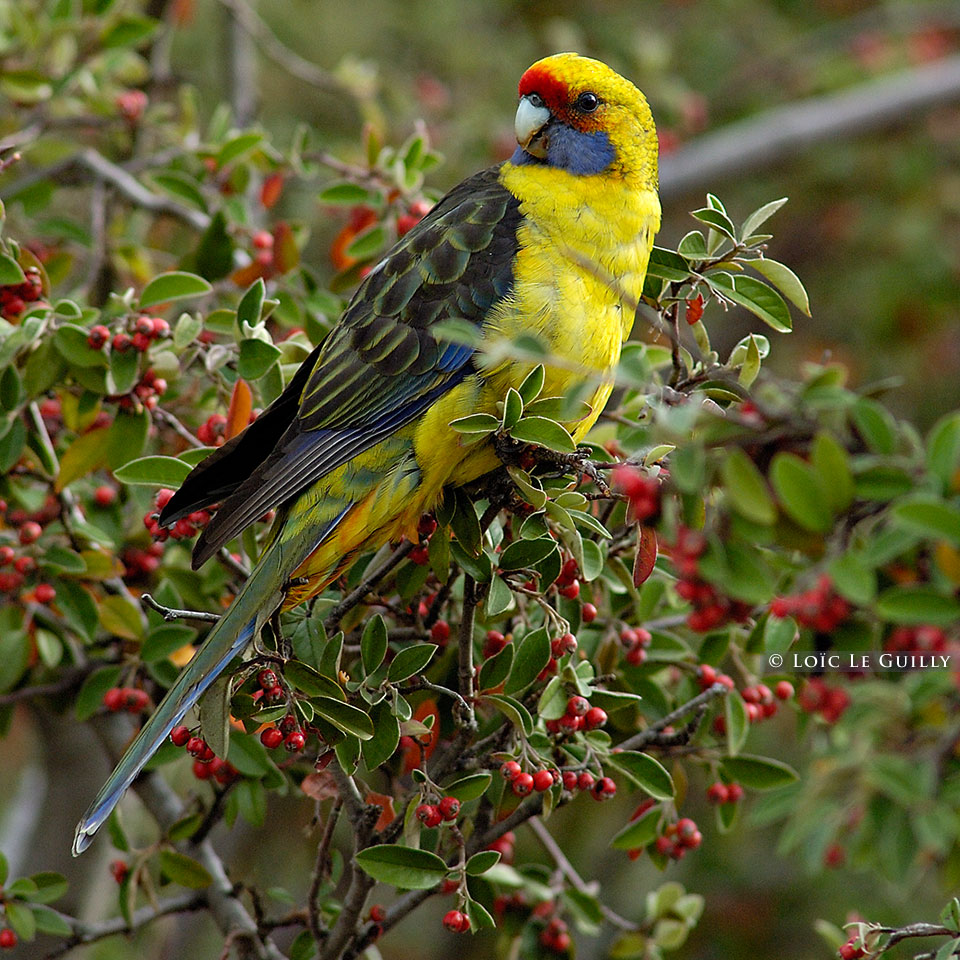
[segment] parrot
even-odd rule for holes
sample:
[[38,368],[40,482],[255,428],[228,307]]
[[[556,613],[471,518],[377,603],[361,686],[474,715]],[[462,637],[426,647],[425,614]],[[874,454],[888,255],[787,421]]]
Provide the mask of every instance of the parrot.
[[[604,63],[575,53],[560,53],[536,61],[520,78],[515,119],[516,149],[508,160],[474,174],[450,190],[368,273],[329,334],[298,369],[280,396],[250,425],[198,464],[159,514],[164,527],[197,510],[220,505],[193,547],[195,569],[270,510],[277,510],[266,544],[238,594],[147,720],[77,826],[72,853],[79,856],[170,731],[273,616],[315,596],[344,573],[359,555],[407,537],[415,540],[418,521],[436,507],[446,487],[464,486],[501,465],[492,441],[472,442],[450,425],[460,417],[495,412],[509,389],[518,387],[539,362],[509,358],[483,347],[524,335],[536,336],[548,348],[542,396],[561,396],[587,383],[587,413],[564,425],[578,442],[597,420],[613,389],[613,372],[632,327],[661,213],[658,195],[658,141],[651,109],[639,88]],[[478,336],[470,346],[444,337],[440,325],[451,320],[470,323]]]

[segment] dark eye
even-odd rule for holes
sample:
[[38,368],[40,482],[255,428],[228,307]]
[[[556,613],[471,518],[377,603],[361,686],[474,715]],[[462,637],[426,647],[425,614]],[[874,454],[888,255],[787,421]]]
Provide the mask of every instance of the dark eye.
[[544,106],[544,102],[540,95],[535,93],[527,94],[527,98],[531,105],[537,108]]
[[600,103],[599,97],[595,94],[591,92],[584,92],[579,95],[576,102],[577,109],[584,113],[592,113],[597,109]]

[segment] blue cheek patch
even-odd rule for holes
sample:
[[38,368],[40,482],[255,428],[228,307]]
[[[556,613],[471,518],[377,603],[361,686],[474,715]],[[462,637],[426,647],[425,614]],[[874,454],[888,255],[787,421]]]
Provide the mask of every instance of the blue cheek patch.
[[513,165],[542,164],[565,170],[576,175],[588,175],[599,174],[608,168],[615,159],[615,151],[606,131],[583,132],[556,122],[549,127],[549,142],[546,159],[542,160],[531,155],[518,146],[510,160]]

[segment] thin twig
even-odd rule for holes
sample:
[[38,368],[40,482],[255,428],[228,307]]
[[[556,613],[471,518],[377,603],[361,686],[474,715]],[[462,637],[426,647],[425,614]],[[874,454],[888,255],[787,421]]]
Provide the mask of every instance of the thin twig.
[[716,683],[677,708],[642,731],[627,739],[618,745],[622,750],[635,750],[656,741],[662,730],[667,726],[671,725],[690,713],[699,709],[709,703],[713,699],[724,696],[729,692],[728,688],[722,684]]
[[[530,827],[554,861],[561,872],[575,889],[582,893],[595,897],[596,893],[580,876],[563,852],[539,817],[531,817],[528,822]],[[601,903],[600,908],[605,918],[613,925],[625,931],[635,931],[639,929],[639,925],[624,918],[608,907]]]
[[161,615],[165,621],[174,621],[184,619],[196,620],[201,622],[216,623],[222,618],[216,613],[183,609],[171,608],[160,603],[147,593],[143,593],[140,598],[143,604]]
[[307,901],[309,929],[316,942],[320,944],[328,933],[323,929],[319,906],[320,892],[326,873],[326,864],[332,836],[337,823],[342,806],[342,800],[337,800],[329,812],[322,836],[318,847],[312,879]]

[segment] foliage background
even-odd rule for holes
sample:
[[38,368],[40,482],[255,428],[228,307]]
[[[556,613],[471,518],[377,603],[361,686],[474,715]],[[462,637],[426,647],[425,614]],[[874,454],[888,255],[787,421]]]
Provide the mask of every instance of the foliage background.
[[[245,109],[245,83],[254,95],[254,117],[284,143],[302,120],[314,128],[324,149],[345,159],[358,159],[362,123],[378,124],[388,142],[401,142],[421,119],[447,162],[428,177],[429,187],[442,189],[510,151],[516,78],[533,59],[564,48],[605,59],[646,91],[668,148],[679,150],[712,130],[792,102],[960,57],[960,10],[951,3],[763,0],[568,0],[562,4],[538,0],[350,0],[261,0],[257,9],[282,43],[336,78],[326,89],[299,80],[240,40],[242,83],[229,67],[232,36],[224,3],[174,0],[172,42],[153,56],[168,57],[171,73],[195,85],[200,112],[209,115],[223,99]],[[767,167],[746,156],[737,175],[665,194],[662,242],[673,245],[689,227],[686,211],[700,205],[706,189],[721,193],[731,213],[740,217],[766,199],[787,194],[791,201],[777,217],[775,256],[805,279],[814,315],[776,345],[769,366],[786,371],[829,350],[850,367],[855,385],[890,379],[890,407],[925,427],[960,402],[960,112],[956,101],[914,114],[891,116],[882,129],[813,145]],[[809,871],[795,859],[777,856],[775,830],[746,824],[723,838],[711,832],[697,857],[670,866],[670,873],[707,896],[706,914],[682,955],[701,959],[761,956],[812,958],[829,954],[811,930],[818,916],[842,923],[849,909],[894,924],[938,913],[945,893],[933,877],[892,883],[870,873]],[[0,849],[21,848],[28,866],[62,870],[74,881],[92,873],[102,878],[87,895],[102,904],[114,896],[104,844],[77,864],[65,857],[71,824],[106,770],[85,760],[98,752],[68,722],[34,717],[1,743]],[[625,910],[660,879],[649,863],[633,864],[606,848],[607,832],[630,813],[577,804],[558,812],[554,827],[583,876],[601,878],[614,906]],[[279,801],[271,816],[290,819],[289,829],[264,836],[239,826],[235,832],[236,862],[248,861],[265,886],[308,876],[313,848],[300,841],[307,814],[302,805]],[[391,957],[441,958],[453,951],[482,956],[482,944],[440,932],[438,903],[427,920],[417,912],[384,943]],[[304,258],[329,274],[328,247],[343,223],[317,204],[314,189],[289,187],[277,214],[309,223],[312,234]],[[183,919],[156,925],[156,956],[216,955],[216,933]],[[792,760],[794,715],[785,712],[755,735],[757,750]],[[713,326],[721,354],[751,328],[744,318]],[[23,825],[21,797],[32,796],[44,812],[33,834]],[[124,943],[110,940],[87,951],[92,958],[130,956]],[[584,940],[580,956],[601,956],[602,943]],[[10,204],[8,233],[16,235],[18,205]],[[678,155],[666,150],[664,168]],[[53,158],[29,157],[36,166]]]

